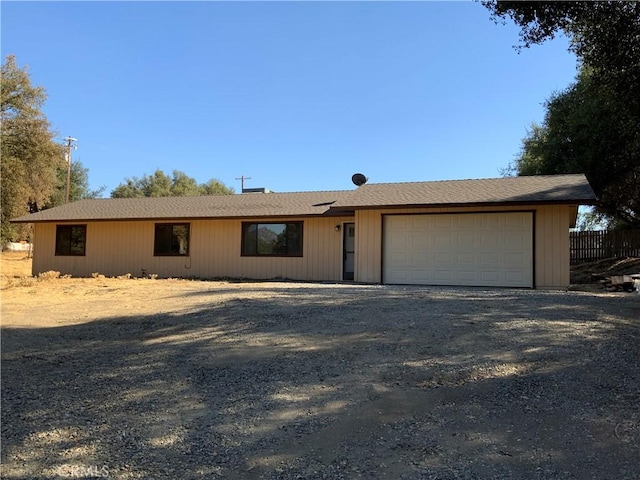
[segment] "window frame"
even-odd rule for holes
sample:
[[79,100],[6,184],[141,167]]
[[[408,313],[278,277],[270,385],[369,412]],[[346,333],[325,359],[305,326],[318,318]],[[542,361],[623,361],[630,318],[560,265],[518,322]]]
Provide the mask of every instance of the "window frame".
[[[246,221],[241,223],[241,257],[275,257],[296,258],[303,257],[304,251],[304,221]],[[289,225],[294,225],[299,226],[300,231],[299,236],[299,250],[294,253],[259,253],[257,239],[260,225],[285,225],[285,232]],[[254,225],[256,226],[256,238],[254,243],[255,247],[255,251],[247,252],[247,248],[248,248],[246,240],[247,230]],[[287,250],[290,250],[288,243],[287,245]]]
[[[190,256],[190,248],[191,226],[190,222],[164,222],[160,223],[154,223],[154,240],[153,253],[154,257],[186,257]],[[160,251],[158,243],[158,227],[172,227],[171,234],[171,239],[170,241],[172,248],[174,244],[174,237],[175,233],[173,227],[186,227],[186,249],[185,253],[170,251]]]
[[[86,252],[87,224],[56,224],[55,245],[54,244],[55,256],[70,256],[77,257],[86,256]],[[69,240],[68,249],[64,248],[67,245],[63,245],[60,241],[60,235],[62,230],[69,230]],[[82,229],[80,239],[76,238],[74,243],[74,229]],[[78,252],[73,252],[74,248],[78,248],[80,246],[82,251]]]

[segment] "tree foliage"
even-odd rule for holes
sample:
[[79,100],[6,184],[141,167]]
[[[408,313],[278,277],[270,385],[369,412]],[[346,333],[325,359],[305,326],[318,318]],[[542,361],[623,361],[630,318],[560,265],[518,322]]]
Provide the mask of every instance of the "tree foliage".
[[62,147],[53,140],[55,135],[41,109],[46,99],[44,88],[31,85],[28,69],[18,67],[14,56],[8,55],[1,69],[0,106],[1,142],[0,146],[2,191],[1,196],[1,241],[3,245],[8,241],[22,238],[25,234],[20,227],[10,224],[9,220],[46,204],[56,189],[58,169],[64,168],[64,155]]
[[223,195],[228,194],[233,194],[234,190],[226,186],[221,182],[213,178],[207,182],[199,185],[195,179],[178,170],[174,170],[171,177],[165,174],[162,170],[158,169],[151,175],[144,175],[140,178],[136,177],[126,178],[124,182],[118,185],[111,193],[112,198],[160,197],[175,196]]
[[638,113],[631,108],[628,103],[614,95],[607,89],[594,82],[585,68],[578,77],[576,82],[563,92],[553,95],[546,103],[546,115],[542,125],[534,125],[524,140],[521,153],[512,167],[518,175],[574,173],[584,173],[599,199],[596,212],[612,220],[614,225],[640,225],[640,128],[638,122]]
[[[106,187],[101,187],[94,190],[90,189],[89,181],[88,168],[85,168],[80,161],[72,161],[71,165],[70,176],[69,201],[72,202],[84,199],[93,198],[99,198],[103,193]],[[66,161],[64,166],[58,169],[56,187],[48,202],[42,207],[47,208],[64,204],[66,199],[67,166]]]
[[510,17],[520,28],[521,48],[540,43],[552,38],[561,31],[570,39],[570,48],[586,66],[590,67],[594,82],[608,87],[636,105],[640,100],[640,1],[577,1],[569,2],[547,1],[510,1],[482,0],[482,4],[489,9],[494,20],[503,21]]
[[640,225],[640,2],[607,1],[541,2],[481,0],[497,22],[511,18],[520,28],[521,48],[546,41],[563,32],[570,40],[570,48],[579,58],[582,69],[575,83],[563,92],[554,95],[546,102],[547,112],[542,125],[534,125],[524,140],[521,154],[511,169],[520,175],[566,173],[585,173],[600,201],[595,213],[609,219],[613,226]]

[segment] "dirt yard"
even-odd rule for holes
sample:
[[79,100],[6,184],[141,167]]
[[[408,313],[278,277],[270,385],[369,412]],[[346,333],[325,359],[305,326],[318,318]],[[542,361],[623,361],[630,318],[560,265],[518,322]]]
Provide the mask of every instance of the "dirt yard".
[[2,478],[228,479],[639,479],[640,474],[640,295],[635,294],[260,282],[250,283],[91,278],[45,280],[4,278],[2,292]]
[[0,252],[0,276],[2,280],[1,287],[5,287],[9,279],[17,279],[23,277],[30,277],[32,261],[25,252]]
[[571,271],[571,284],[580,284],[597,283],[600,278],[613,275],[630,275],[640,273],[640,258],[632,257],[621,257],[617,258],[611,258],[598,261],[584,263],[572,266]]

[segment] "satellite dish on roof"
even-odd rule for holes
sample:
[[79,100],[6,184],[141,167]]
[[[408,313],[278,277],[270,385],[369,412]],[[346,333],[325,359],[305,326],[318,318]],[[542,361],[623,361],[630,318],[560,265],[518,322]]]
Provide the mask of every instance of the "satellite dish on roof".
[[360,186],[365,184],[367,181],[367,179],[363,174],[359,173],[355,173],[352,177],[352,181],[356,186]]

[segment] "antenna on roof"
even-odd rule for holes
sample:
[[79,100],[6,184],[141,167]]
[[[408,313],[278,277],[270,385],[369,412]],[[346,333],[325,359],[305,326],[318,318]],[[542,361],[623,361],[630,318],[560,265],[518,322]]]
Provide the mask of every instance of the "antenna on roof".
[[368,179],[363,174],[359,173],[355,173],[352,177],[352,182],[358,187],[365,184],[366,183]]

